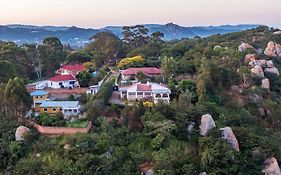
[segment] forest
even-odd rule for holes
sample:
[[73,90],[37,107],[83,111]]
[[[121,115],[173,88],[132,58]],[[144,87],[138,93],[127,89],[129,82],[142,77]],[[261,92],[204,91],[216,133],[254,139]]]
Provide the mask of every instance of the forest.
[[[40,44],[33,44],[17,45],[11,42],[0,42],[0,174],[27,175],[63,174],[84,175],[88,174],[103,175],[135,175],[152,170],[155,175],[191,175],[207,173],[209,175],[240,175],[263,174],[266,159],[274,157],[281,162],[281,76],[265,71],[263,78],[252,74],[247,58],[251,55],[259,60],[271,60],[277,70],[281,71],[281,54],[276,56],[270,56],[264,53],[270,41],[281,44],[281,34],[275,34],[277,29],[261,26],[254,29],[222,35],[219,34],[204,38],[197,36],[192,39],[184,38],[180,40],[164,41],[162,32],[149,33],[144,26],[139,25],[131,27],[124,27],[122,39],[108,32],[100,32],[90,38],[91,42],[81,49],[74,49],[67,45],[63,45],[58,38],[53,37],[47,38]],[[93,122],[93,127],[89,133],[53,137],[41,135],[30,126],[31,131],[22,142],[15,141],[15,132],[18,126],[29,125],[23,117],[33,103],[25,87],[26,84],[52,76],[62,63],[76,64],[86,62],[93,69],[106,70],[118,67],[126,68],[131,67],[157,67],[161,69],[161,76],[154,80],[166,84],[172,91],[170,104],[162,103],[152,104],[141,101],[136,102],[132,105],[121,106],[107,104],[113,90],[113,81],[108,81],[94,97],[81,96],[78,100],[86,106],[87,119]],[[238,141],[238,149],[221,137],[221,132],[225,127],[230,127]],[[202,116],[207,114],[213,118],[215,125],[205,134],[201,133]],[[271,82],[269,88],[262,88],[264,76]],[[241,43],[253,46],[240,49]],[[112,121],[107,120],[108,117],[115,117]]]

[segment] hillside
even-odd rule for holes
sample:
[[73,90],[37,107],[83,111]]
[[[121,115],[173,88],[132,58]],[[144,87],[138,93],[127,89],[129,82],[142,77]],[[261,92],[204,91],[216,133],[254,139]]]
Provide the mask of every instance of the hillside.
[[[41,42],[44,38],[52,36],[57,37],[65,44],[69,44],[73,46],[83,46],[89,42],[90,37],[98,32],[105,31],[110,31],[120,38],[122,38],[122,26],[109,26],[104,28],[98,29],[88,29],[75,27],[71,27],[41,26],[43,27],[28,25],[15,25],[0,26],[0,40],[9,41],[13,41],[18,44],[29,43],[37,43]],[[163,25],[153,24],[147,24],[144,26],[148,28],[150,34],[157,31],[164,33],[164,40],[170,40],[186,38],[192,38],[196,36],[204,37],[209,36],[216,34],[222,34],[255,28],[258,25],[242,25],[230,26],[230,25],[203,27],[185,27],[181,26],[171,23]]]
[[[161,40],[161,36],[145,36],[141,34],[142,27],[127,32],[127,40],[121,40],[111,33],[105,32],[96,34],[88,45],[76,51],[66,50],[58,38],[45,38],[44,43],[35,48],[31,46],[22,47],[12,43],[0,42],[0,98],[0,138],[0,174],[86,174],[137,175],[143,173],[158,175],[251,175],[261,174],[270,175],[280,175],[281,149],[280,145],[281,139],[281,30],[263,26],[253,29],[224,34],[218,34],[203,38],[185,39],[170,41]],[[96,94],[71,94],[67,99],[79,101],[83,108],[84,120],[91,121],[92,127],[88,133],[78,133],[71,135],[48,136],[36,128],[30,120],[36,121],[43,126],[50,127],[73,125],[72,121],[64,118],[60,112],[50,116],[43,111],[37,116],[30,114],[28,122],[25,115],[33,102],[25,85],[42,80],[50,80],[54,73],[63,64],[81,65],[85,69],[76,76],[80,84],[88,88],[104,78],[106,79]],[[210,30],[232,30],[232,26],[223,26],[219,29],[211,27],[207,29],[196,28],[192,30],[170,24],[160,29],[166,32],[176,30],[178,34],[194,35],[195,31],[203,33]],[[43,89],[50,93],[74,90],[72,89]],[[69,33],[85,29],[67,28]],[[159,25],[149,25],[148,27],[159,29]],[[130,97],[139,98],[131,102]],[[113,103],[116,99],[124,103]],[[120,30],[116,26],[114,30]]]

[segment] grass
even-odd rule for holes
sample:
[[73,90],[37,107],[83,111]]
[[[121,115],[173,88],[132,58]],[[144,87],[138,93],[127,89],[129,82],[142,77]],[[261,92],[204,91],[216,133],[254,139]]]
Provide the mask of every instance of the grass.
[[86,128],[88,125],[88,121],[80,120],[78,120],[73,122],[67,123],[67,127],[82,128]]

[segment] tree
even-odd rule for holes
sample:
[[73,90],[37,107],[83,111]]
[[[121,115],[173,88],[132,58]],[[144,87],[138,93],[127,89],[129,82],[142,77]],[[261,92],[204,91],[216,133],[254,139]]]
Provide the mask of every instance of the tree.
[[151,34],[152,40],[157,41],[163,41],[160,39],[164,37],[164,34],[162,32],[158,31],[156,32],[155,32]]
[[84,64],[83,62],[83,67],[90,71],[91,72],[95,71],[96,69],[96,64],[92,62],[85,62]]
[[35,72],[36,72],[37,78],[37,79],[41,79],[42,77],[42,67],[43,67],[41,54],[40,52],[39,45],[35,44],[27,44],[22,47],[25,49],[28,61],[30,62],[33,67]]
[[0,60],[0,83],[4,83],[8,82],[8,80],[15,77],[16,75],[16,71],[14,66],[11,62],[4,60]]
[[116,36],[113,34],[109,32],[100,32],[89,38],[92,42],[85,47],[85,50],[93,55],[93,59],[94,58],[97,65],[100,66],[104,64],[104,63],[108,64],[109,63],[114,62],[124,56],[124,50],[122,41]]
[[121,59],[119,63],[118,62],[118,67],[124,69],[131,67],[138,67],[142,66],[145,60],[144,59],[142,56],[133,56],[135,57],[130,57]]
[[48,76],[52,76],[56,70],[60,67],[60,63],[64,61],[66,56],[64,50],[63,51],[63,46],[61,42],[58,38],[52,37],[44,39],[43,44],[39,48],[42,55],[41,55],[43,59],[42,63],[44,64],[44,68],[43,69],[47,77]]
[[176,69],[176,63],[174,59],[170,57],[164,57],[163,59],[162,57],[161,64],[161,71],[164,77],[167,80],[173,77],[174,74]]
[[149,42],[148,29],[144,27],[146,26],[141,25],[138,25],[134,26],[124,26],[123,29],[123,41],[132,49],[133,49],[144,46]]
[[80,86],[85,87],[89,86],[89,84],[91,80],[92,77],[90,73],[85,71],[81,72],[79,72],[76,76],[77,79],[80,85]]
[[91,61],[93,57],[87,53],[83,51],[73,51],[75,52],[71,52],[66,58],[67,63],[72,64],[82,64],[86,62],[90,62]]
[[25,115],[26,111],[28,111],[32,103],[31,97],[27,91],[23,80],[17,77],[13,79],[10,79],[5,87],[4,94],[4,102],[5,106],[6,114],[11,114],[19,119],[17,120],[20,121],[21,121]]

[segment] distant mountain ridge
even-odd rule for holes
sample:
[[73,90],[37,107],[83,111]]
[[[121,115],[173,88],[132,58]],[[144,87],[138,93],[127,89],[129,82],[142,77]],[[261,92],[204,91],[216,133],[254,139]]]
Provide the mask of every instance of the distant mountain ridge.
[[[10,25],[0,25],[0,40],[9,41],[13,41],[19,44],[28,43],[37,43],[41,42],[44,38],[52,36],[58,37],[64,44],[69,44],[73,46],[80,47],[84,45],[89,42],[89,38],[93,35],[99,32],[104,31],[109,31],[122,39],[122,26],[108,26],[100,29],[84,28],[60,26],[38,26],[30,25],[12,24]],[[170,40],[186,38],[192,38],[196,36],[205,37],[210,36],[216,34],[222,34],[240,31],[255,28],[260,25],[232,25],[210,26],[186,27],[171,23],[163,25],[159,24],[144,24],[145,27],[148,28],[150,34],[157,31],[164,33],[164,40]]]

